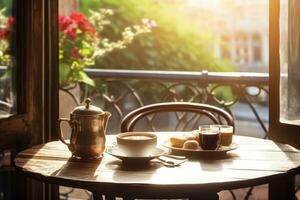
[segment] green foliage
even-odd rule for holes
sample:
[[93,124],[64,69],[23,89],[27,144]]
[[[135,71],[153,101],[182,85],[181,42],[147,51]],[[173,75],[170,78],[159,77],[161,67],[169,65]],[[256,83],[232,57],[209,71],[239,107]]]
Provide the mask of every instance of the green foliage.
[[218,101],[223,101],[225,103],[230,103],[235,101],[237,97],[236,96],[233,91],[231,86],[219,86],[221,87],[217,87],[213,92],[213,94]]
[[0,0],[0,9],[1,9],[5,8],[5,12],[3,13],[7,16],[10,16],[12,12],[12,0]]
[[75,12],[68,16],[59,16],[59,50],[60,72],[60,76],[59,78],[61,87],[67,86],[74,83],[82,82],[91,86],[95,86],[94,82],[84,71],[85,68],[95,64],[95,59],[100,59],[107,54],[117,49],[122,49],[132,42],[135,36],[145,33],[150,32],[151,28],[152,28],[151,21],[145,19],[143,24],[124,28],[121,34],[122,36],[113,41],[103,36],[102,33],[105,25],[110,24],[110,21],[106,18],[114,13],[109,9],[98,9],[98,11],[89,10],[89,15],[86,16],[79,12]]
[[95,66],[101,68],[145,69],[154,70],[180,70],[199,71],[203,70],[214,71],[221,71],[232,70],[233,65],[227,60],[217,59],[214,55],[212,49],[212,45],[215,40],[213,34],[200,32],[198,24],[188,19],[179,12],[180,6],[175,3],[166,3],[165,1],[151,0],[94,0],[80,0],[80,8],[82,12],[87,13],[90,8],[104,8],[112,9],[115,14],[110,18],[111,23],[106,26],[102,33],[103,37],[115,40],[120,36],[123,29],[133,24],[139,23],[142,18],[147,18],[156,21],[157,25],[150,34],[142,35],[134,40],[126,49],[117,50],[97,59]]

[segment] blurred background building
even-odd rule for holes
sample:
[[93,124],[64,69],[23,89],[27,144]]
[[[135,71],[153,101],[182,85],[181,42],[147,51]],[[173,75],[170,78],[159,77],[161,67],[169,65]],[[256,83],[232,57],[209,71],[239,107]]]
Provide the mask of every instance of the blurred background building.
[[[209,0],[170,0],[171,5],[175,3],[181,7],[181,12],[184,12],[187,17],[198,24],[200,33],[201,32],[213,33],[215,40],[215,46],[213,47],[216,57],[221,58],[226,58],[233,62],[236,67],[236,71],[247,72],[268,72],[268,38],[269,34],[268,29],[268,12],[269,0]],[[60,0],[60,14],[68,15],[73,11],[78,10],[81,1],[75,0]]]
[[183,10],[191,20],[198,21],[199,23],[199,30],[202,31],[213,32],[217,37],[214,48],[216,56],[222,58],[228,58],[236,64],[236,71],[259,72],[268,72],[268,40],[269,36],[268,27],[268,12],[269,4],[268,0],[213,0],[209,1],[201,0],[188,0],[188,3]]

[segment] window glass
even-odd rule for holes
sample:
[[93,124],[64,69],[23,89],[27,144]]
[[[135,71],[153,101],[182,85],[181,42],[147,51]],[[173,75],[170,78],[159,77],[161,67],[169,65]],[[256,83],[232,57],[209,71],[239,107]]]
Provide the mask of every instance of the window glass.
[[281,68],[280,83],[280,118],[282,122],[294,124],[300,124],[300,105],[299,101],[300,95],[300,23],[299,19],[300,15],[300,1],[296,0],[281,0],[280,27],[280,64]]
[[15,68],[16,63],[15,62],[15,30],[16,20],[14,16],[13,17],[14,4],[12,0],[0,0],[0,118],[4,118],[13,115],[16,111],[15,75],[16,75]]

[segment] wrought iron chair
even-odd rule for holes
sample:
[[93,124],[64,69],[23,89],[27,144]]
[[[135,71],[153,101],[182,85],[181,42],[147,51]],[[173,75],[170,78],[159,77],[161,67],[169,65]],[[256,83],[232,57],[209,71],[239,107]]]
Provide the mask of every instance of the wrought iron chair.
[[[146,118],[147,122],[151,124],[153,121],[155,114],[165,112],[175,112],[175,115],[178,121],[176,127],[172,127],[172,131],[177,130],[181,127],[182,130],[187,129],[188,125],[192,130],[198,127],[200,119],[204,117],[208,118],[212,123],[217,124],[226,124],[230,125],[234,127],[234,121],[232,116],[227,112],[217,107],[211,105],[205,104],[186,102],[167,102],[165,103],[158,103],[145,106],[139,108],[127,114],[123,119],[121,123],[121,132],[126,132],[133,131],[138,121],[139,121],[143,118]],[[153,131],[155,131],[155,127],[151,125]],[[192,115],[188,116],[188,113],[195,113]]]

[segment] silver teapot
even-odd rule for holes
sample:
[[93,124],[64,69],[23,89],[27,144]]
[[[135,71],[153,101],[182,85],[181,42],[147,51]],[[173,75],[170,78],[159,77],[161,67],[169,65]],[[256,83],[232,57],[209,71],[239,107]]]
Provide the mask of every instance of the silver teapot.
[[[62,142],[67,145],[69,149],[74,157],[79,158],[87,159],[96,158],[100,157],[103,153],[105,149],[105,134],[107,126],[108,119],[110,118],[111,114],[95,106],[90,105],[91,101],[88,97],[85,101],[86,105],[76,107],[70,114],[70,119],[62,118],[58,120],[60,124],[59,137]],[[68,122],[72,130],[69,143],[64,139],[63,134],[61,128],[61,123],[64,121]]]

